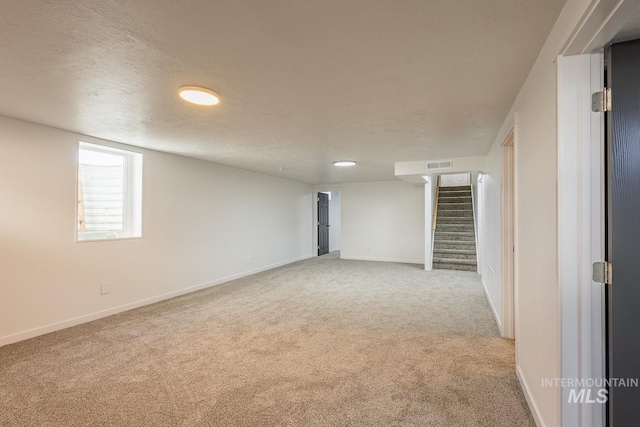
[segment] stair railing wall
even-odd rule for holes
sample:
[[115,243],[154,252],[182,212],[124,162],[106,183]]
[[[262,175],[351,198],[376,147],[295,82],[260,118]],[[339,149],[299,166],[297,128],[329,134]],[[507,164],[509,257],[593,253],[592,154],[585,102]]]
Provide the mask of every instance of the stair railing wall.
[[432,232],[431,241],[431,264],[430,268],[433,269],[433,255],[435,248],[435,234],[437,218],[438,204],[438,200],[440,185],[440,175],[438,175],[436,181],[436,194],[434,202],[433,211],[433,218],[432,227],[431,234]]
[[432,230],[435,231],[436,229],[437,218],[438,206],[438,200],[440,188],[440,175],[437,176],[436,185],[436,194],[434,206],[433,211],[433,219]]
[[[481,274],[481,267],[479,258],[478,241],[479,234],[478,233],[478,215],[475,197],[474,198],[473,183],[472,176],[470,173],[470,181],[472,190],[471,193],[472,204],[473,216],[474,232],[475,236],[476,256],[476,260],[477,264],[478,274]],[[476,180],[476,189],[478,184]]]

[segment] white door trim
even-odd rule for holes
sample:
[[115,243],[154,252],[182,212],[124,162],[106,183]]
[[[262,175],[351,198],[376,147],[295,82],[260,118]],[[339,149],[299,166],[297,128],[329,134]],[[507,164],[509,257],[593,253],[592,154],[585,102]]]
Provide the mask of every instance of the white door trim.
[[627,21],[630,15],[636,8],[640,7],[640,0],[592,0],[590,5],[581,22],[575,29],[559,53],[559,55],[564,56],[583,54],[589,54],[600,50],[613,39]]
[[502,337],[515,339],[514,293],[515,289],[515,231],[516,209],[515,196],[515,168],[516,160],[515,153],[516,123],[513,127],[502,144],[501,151],[502,160],[501,193],[501,206],[502,228],[501,232],[502,240],[501,245],[502,269],[501,273],[502,279]]
[[[594,261],[603,261],[604,156],[603,114],[591,112],[591,93],[602,89],[603,75],[603,54],[597,53],[558,57],[558,274],[561,329],[560,333],[561,363],[561,377],[569,379],[604,378],[604,286],[591,281],[591,266]],[[581,426],[604,426],[604,404],[592,403],[567,403],[571,388],[565,387],[562,391],[562,425]],[[591,396],[595,396],[595,390],[591,390]]]
[[484,211],[485,207],[484,198],[484,179],[482,174],[478,171],[474,184],[476,187],[477,198],[473,198],[474,193],[472,190],[472,199],[474,203],[474,220],[476,243],[476,251],[477,273],[482,276],[483,255],[484,229]]

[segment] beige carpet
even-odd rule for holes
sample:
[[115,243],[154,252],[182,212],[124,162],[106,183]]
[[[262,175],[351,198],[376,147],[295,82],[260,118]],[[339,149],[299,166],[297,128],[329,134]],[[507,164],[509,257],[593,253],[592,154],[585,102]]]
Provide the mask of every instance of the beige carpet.
[[290,265],[199,292],[9,346],[0,348],[0,426],[299,426],[534,426],[514,372],[514,342],[500,338],[476,273],[453,271],[426,272],[416,265],[341,260],[332,254]]

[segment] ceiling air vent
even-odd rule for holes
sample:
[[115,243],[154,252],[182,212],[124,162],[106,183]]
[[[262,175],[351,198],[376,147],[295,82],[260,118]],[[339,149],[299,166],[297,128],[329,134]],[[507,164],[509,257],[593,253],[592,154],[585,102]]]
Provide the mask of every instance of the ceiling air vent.
[[432,170],[451,169],[453,163],[449,160],[447,161],[431,162],[427,162],[427,170]]

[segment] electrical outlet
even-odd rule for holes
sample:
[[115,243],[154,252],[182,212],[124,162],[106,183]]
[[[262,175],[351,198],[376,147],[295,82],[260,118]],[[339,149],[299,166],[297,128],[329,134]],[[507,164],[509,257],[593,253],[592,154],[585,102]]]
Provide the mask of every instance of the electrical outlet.
[[102,295],[109,294],[110,292],[110,282],[102,282],[101,285],[101,293]]
[[252,256],[249,256],[248,259],[248,263],[251,264],[252,264],[253,260]]

